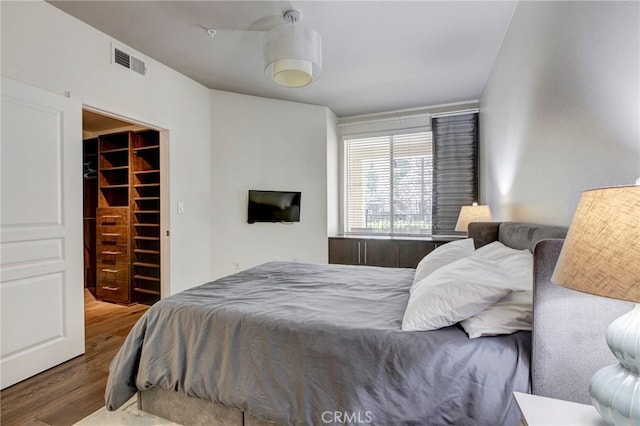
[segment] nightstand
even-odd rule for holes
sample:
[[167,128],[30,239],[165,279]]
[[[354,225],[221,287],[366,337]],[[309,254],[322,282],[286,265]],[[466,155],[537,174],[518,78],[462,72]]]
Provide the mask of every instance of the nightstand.
[[607,426],[607,423],[602,419],[597,411],[593,406],[534,395],[517,392],[513,393],[521,413],[521,425],[528,426]]

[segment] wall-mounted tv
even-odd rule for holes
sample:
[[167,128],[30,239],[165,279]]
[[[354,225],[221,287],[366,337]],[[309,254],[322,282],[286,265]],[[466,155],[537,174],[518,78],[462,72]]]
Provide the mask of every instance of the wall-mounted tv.
[[301,192],[282,191],[248,190],[248,223],[263,222],[300,222],[300,214]]

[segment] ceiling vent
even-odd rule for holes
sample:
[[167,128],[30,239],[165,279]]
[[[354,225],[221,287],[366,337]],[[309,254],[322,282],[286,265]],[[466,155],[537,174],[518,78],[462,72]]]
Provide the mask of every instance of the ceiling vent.
[[146,75],[146,67],[145,63],[141,60],[132,56],[120,49],[112,45],[112,63],[118,64],[122,66],[138,73],[142,75]]

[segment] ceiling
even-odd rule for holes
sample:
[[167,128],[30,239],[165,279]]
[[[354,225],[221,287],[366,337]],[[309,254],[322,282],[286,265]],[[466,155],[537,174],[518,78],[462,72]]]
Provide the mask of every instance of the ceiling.
[[[327,106],[339,117],[447,104],[478,99],[518,2],[490,1],[249,1],[83,1],[49,1],[55,6],[129,46],[210,88],[265,97]],[[303,88],[283,88],[268,80],[264,73],[262,42],[264,31],[283,23],[282,13],[293,7],[302,13],[302,23],[316,30],[323,39],[323,71],[317,81]],[[206,31],[211,28],[218,31],[212,39]]]
[[122,128],[129,126],[132,126],[132,123],[127,122],[100,114],[86,110],[82,110],[82,115],[83,131],[90,132],[100,132],[113,129]]

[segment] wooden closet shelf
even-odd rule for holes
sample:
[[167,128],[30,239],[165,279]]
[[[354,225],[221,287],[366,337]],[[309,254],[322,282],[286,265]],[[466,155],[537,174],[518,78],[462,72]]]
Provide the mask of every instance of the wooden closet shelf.
[[129,168],[129,166],[117,166],[119,167],[114,167],[106,168],[104,167],[100,168],[100,171],[113,171],[124,170],[128,170]]
[[102,189],[116,189],[127,188],[130,186],[127,184],[122,184],[118,185],[103,185],[99,187]]
[[148,150],[159,149],[160,146],[158,145],[151,145],[147,146],[139,147],[134,148],[134,153],[138,154],[136,153],[139,151],[144,151]]
[[136,292],[149,294],[156,295],[160,295],[160,293],[159,291],[141,288],[135,287],[134,290]]
[[160,278],[153,277],[142,275],[134,275],[134,278],[137,279],[149,281],[160,282]]
[[119,153],[127,151],[129,151],[129,148],[127,147],[125,148],[121,148],[104,150],[100,150],[100,154],[104,154]]
[[138,249],[134,249],[134,253],[154,254],[160,254],[160,251],[158,250],[139,249]]
[[146,267],[153,268],[159,268],[160,266],[159,264],[143,262],[133,262],[134,266]]
[[[153,304],[160,299],[161,228],[160,224],[161,182],[160,140],[158,131],[148,129],[139,131],[130,130],[100,135],[90,143],[83,142],[84,161],[97,171],[97,178],[91,189],[91,201],[95,204],[97,220],[90,224],[96,226],[89,235],[94,242],[90,249],[93,258],[90,272],[95,277],[96,297],[106,301],[127,304],[136,303]],[[85,182],[85,198],[90,186]],[[88,215],[93,210],[93,205],[86,208]],[[88,154],[95,152],[95,156],[89,159]]]

